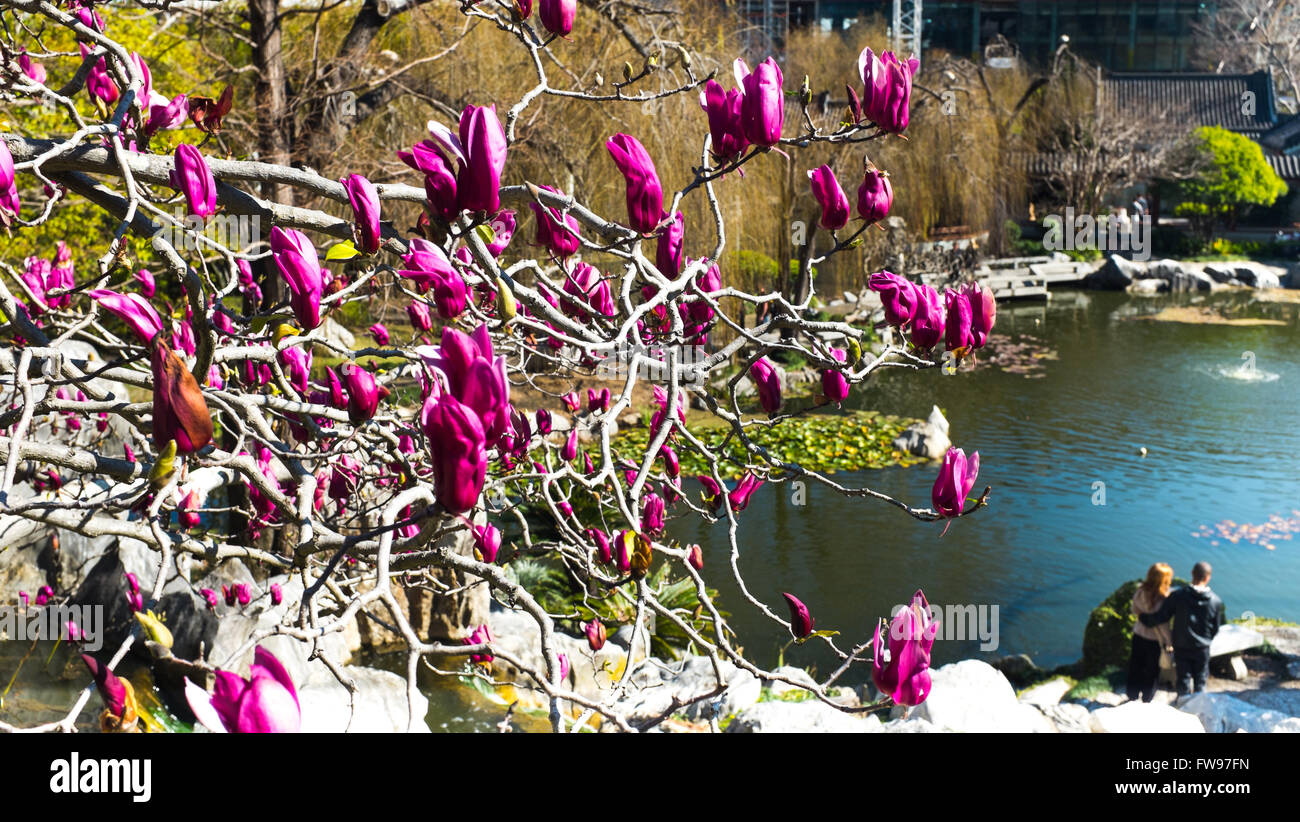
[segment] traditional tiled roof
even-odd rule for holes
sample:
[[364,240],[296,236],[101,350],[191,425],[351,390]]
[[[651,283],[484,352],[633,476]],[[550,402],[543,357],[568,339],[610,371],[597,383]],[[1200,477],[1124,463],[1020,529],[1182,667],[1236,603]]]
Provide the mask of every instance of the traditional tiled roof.
[[1272,154],[1265,152],[1265,158],[1278,176],[1289,181],[1300,181],[1300,155]]
[[1300,116],[1291,116],[1291,117],[1260,137],[1259,141],[1266,150],[1286,153],[1300,151]]
[[1267,70],[1249,74],[1149,73],[1110,73],[1102,84],[1104,97],[1119,113],[1140,117],[1154,113],[1186,122],[1189,127],[1218,126],[1255,138],[1274,128],[1277,122],[1271,75]]

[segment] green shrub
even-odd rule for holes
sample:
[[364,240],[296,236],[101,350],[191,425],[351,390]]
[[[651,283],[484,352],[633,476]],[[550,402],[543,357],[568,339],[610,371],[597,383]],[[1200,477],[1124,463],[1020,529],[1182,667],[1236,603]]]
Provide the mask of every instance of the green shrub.
[[[1113,665],[1126,668],[1130,656],[1135,618],[1131,610],[1131,601],[1142,580],[1133,580],[1123,584],[1092,611],[1084,631],[1083,644],[1083,657],[1080,663],[1080,671],[1084,676],[1097,675]],[[1174,587],[1188,584],[1184,580],[1174,579]]]

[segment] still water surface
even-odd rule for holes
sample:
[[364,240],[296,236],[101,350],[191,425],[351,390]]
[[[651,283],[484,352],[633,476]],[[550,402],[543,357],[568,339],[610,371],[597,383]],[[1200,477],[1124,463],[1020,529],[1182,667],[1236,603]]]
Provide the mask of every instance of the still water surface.
[[[841,648],[869,637],[876,620],[921,588],[935,605],[998,606],[998,647],[981,653],[978,641],[944,640],[935,645],[936,665],[964,657],[1027,653],[1040,665],[1053,666],[1078,660],[1088,612],[1120,584],[1142,575],[1152,562],[1167,561],[1184,578],[1198,559],[1213,563],[1213,584],[1233,618],[1245,612],[1300,622],[1300,536],[1278,533],[1272,551],[1260,544],[1192,536],[1205,524],[1263,524],[1271,516],[1300,517],[1300,335],[1296,305],[1251,305],[1243,293],[1208,299],[1232,315],[1281,319],[1285,326],[1188,325],[1132,318],[1180,301],[1131,298],[1122,294],[1065,292],[1046,305],[1000,306],[997,330],[1018,342],[1053,350],[1060,359],[1039,358],[1039,379],[991,367],[955,374],[893,372],[852,393],[850,405],[924,418],[935,403],[945,410],[955,446],[980,453],[981,469],[975,493],[992,484],[991,507],[955,523],[941,539],[942,524],[918,523],[887,504],[847,499],[810,484],[806,506],[792,505],[789,486],[764,488],[740,518],[741,569],[750,591],[784,615],[780,592],[792,591],[810,606],[819,627],[839,630]],[[725,529],[685,525],[679,537],[701,543],[743,643],[756,661],[773,659],[785,637],[740,602],[735,584],[727,585]],[[920,507],[929,507],[935,468],[923,466],[839,475],[846,484],[867,485]],[[787,661],[826,668],[834,657],[812,643],[787,651]]]

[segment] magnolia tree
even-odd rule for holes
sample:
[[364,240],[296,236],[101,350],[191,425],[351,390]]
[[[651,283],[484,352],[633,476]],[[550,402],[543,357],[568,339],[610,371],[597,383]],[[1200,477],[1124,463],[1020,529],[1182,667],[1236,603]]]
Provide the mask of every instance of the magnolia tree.
[[[832,130],[814,125],[807,90],[788,90],[778,60],[735,61],[734,83],[693,74],[675,90],[640,91],[635,71],[606,94],[571,88],[547,70],[550,41],[571,34],[575,0],[466,5],[460,12],[497,27],[501,46],[526,51],[534,69],[515,97],[467,106],[456,122],[430,121],[427,141],[391,147],[424,184],[374,183],[355,173],[336,181],[301,168],[217,156],[210,140],[235,101],[190,97],[153,86],[148,64],[114,38],[114,5],[5,0],[0,69],[8,97],[59,114],[60,125],[42,134],[5,133],[0,144],[0,215],[11,232],[40,234],[65,202],[90,202],[117,227],[80,267],[62,245],[54,259],[4,260],[0,304],[5,317],[2,512],[59,529],[139,540],[156,552],[156,577],[131,581],[131,606],[142,613],[136,635],[89,665],[105,700],[104,727],[133,728],[134,699],[112,670],[134,642],[166,645],[167,628],[151,615],[174,568],[235,559],[302,582],[281,623],[252,634],[241,652],[279,634],[310,644],[344,629],[366,609],[383,608],[405,649],[411,697],[419,668],[501,682],[493,662],[509,663],[514,681],[541,694],[556,732],[602,724],[624,731],[643,730],[726,689],[725,664],[801,686],[746,659],[707,586],[701,549],[666,537],[666,520],[685,515],[725,524],[731,574],[745,606],[788,628],[795,640],[825,643],[841,663],[810,689],[823,701],[850,712],[924,701],[936,624],[921,593],[882,632],[846,640],[815,625],[798,592],[751,591],[739,573],[738,523],[759,488],[803,479],[845,496],[886,503],[922,523],[967,515],[985,502],[971,499],[979,455],[948,451],[927,508],[809,470],[757,445],[752,433],[809,411],[810,403],[786,403],[772,353],[793,352],[821,370],[822,403],[838,403],[880,369],[950,367],[985,342],[994,321],[992,294],[972,284],[944,294],[886,271],[871,275],[893,333],[873,350],[853,324],[811,320],[808,302],[731,288],[719,263],[728,242],[717,187],[746,185],[743,169],[771,152],[791,157],[820,142],[861,152],[864,171],[845,188],[827,166],[805,170],[822,215],[801,265],[812,266],[847,248],[889,213],[894,196],[888,174],[865,161],[865,148],[906,131],[915,61],[863,49],[847,116]],[[553,94],[607,107],[673,94],[699,95],[699,128],[679,138],[697,146],[699,161],[681,190],[664,191],[653,158],[634,134],[611,134],[603,148],[626,182],[626,212],[600,214],[548,179],[506,185],[516,124],[536,101]],[[586,601],[619,600],[635,624],[673,625],[714,666],[715,686],[646,718],[626,709],[638,667],[651,665],[644,632],[632,630],[626,668],[594,695],[572,687],[574,668],[591,665],[618,624],[583,620],[588,652],[563,654],[557,624],[576,615],[551,613],[500,563],[503,529],[518,533],[513,556],[548,558],[563,567]],[[214,658],[189,661],[187,700],[200,721],[217,730],[297,730],[301,720],[292,680],[275,656],[259,646],[249,680]],[[529,657],[505,652],[485,625],[466,625],[460,639],[423,637],[403,607],[403,588],[421,585],[449,598],[482,587],[535,622],[537,646]],[[377,287],[399,295],[418,337],[407,344],[376,325],[374,347],[348,348],[321,324]],[[539,373],[598,387],[560,393],[568,425],[517,398]],[[851,709],[831,701],[827,691],[856,665],[868,666],[884,701]],[[93,434],[58,443],[39,436],[33,421],[47,414],[84,428],[126,431],[125,448]],[[647,577],[658,563],[694,588],[698,613],[668,602]],[[711,447],[685,424],[689,403],[718,418],[728,431],[724,448]],[[647,446],[623,445],[612,423],[630,410],[652,412]],[[242,245],[203,229],[233,216],[257,217],[262,231]],[[349,218],[262,197],[272,187],[294,188],[298,201],[334,201]],[[716,235],[693,242],[684,236],[685,211],[711,214]],[[61,488],[61,497],[10,498],[21,476]],[[399,230],[385,215],[409,203],[423,209],[416,233]],[[250,596],[236,587],[193,592],[209,609]],[[73,33],[80,53],[56,53],[41,45],[56,28]],[[185,128],[197,137],[167,153],[152,148],[163,131]],[[678,459],[689,451],[710,468],[682,478]],[[148,240],[148,256],[137,265],[126,253],[131,236]],[[64,345],[75,338],[103,353],[91,363]],[[57,78],[44,65],[70,57],[80,68]],[[653,382],[652,408],[636,408],[637,387]],[[70,730],[89,689],[64,720],[42,728]],[[164,284],[184,299],[174,313],[162,302]],[[741,384],[748,376],[761,408],[750,410]],[[766,306],[757,326],[743,321],[747,307]],[[534,244],[513,235],[532,217]],[[104,379],[126,386],[131,396],[104,390]]]

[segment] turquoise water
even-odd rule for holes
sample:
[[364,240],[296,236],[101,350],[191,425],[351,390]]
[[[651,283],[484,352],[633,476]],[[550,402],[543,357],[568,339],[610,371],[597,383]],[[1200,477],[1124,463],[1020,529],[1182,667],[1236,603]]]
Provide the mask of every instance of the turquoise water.
[[[1300,400],[1299,305],[1251,304],[1246,294],[1217,295],[1204,301],[1230,315],[1283,320],[1282,328],[1187,325],[1130,318],[1135,313],[1186,303],[1187,299],[1140,300],[1110,293],[1062,293],[1049,305],[1000,306],[997,330],[1015,342],[1054,351],[1059,359],[1037,359],[1038,379],[991,367],[951,376],[894,372],[854,390],[850,405],[924,418],[935,403],[947,413],[954,445],[980,453],[981,469],[975,493],[992,484],[991,507],[956,523],[941,538],[942,524],[919,523],[885,503],[847,499],[810,484],[806,506],[792,504],[790,487],[765,486],[741,517],[740,566],[750,591],[784,615],[780,592],[789,590],[808,604],[820,628],[839,630],[841,648],[869,637],[875,622],[921,587],[934,605],[997,605],[997,648],[981,651],[979,640],[944,639],[935,645],[936,665],[962,657],[1026,653],[1048,667],[1078,659],[1089,610],[1124,581],[1141,576],[1153,561],[1166,561],[1183,577],[1199,559],[1214,564],[1213,585],[1234,618],[1245,612],[1300,622],[1300,538],[1279,532],[1271,540],[1276,547],[1191,536],[1201,528],[1227,519],[1239,524],[1263,524],[1271,516],[1300,517]],[[725,526],[685,525],[678,536],[704,544],[709,578],[717,581],[746,651],[758,661],[772,661],[788,635],[755,616],[727,579]],[[836,476],[844,484],[871,487],[928,508],[935,469],[926,465]],[[831,653],[812,643],[787,651],[786,661],[825,668],[834,662]]]

